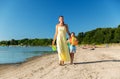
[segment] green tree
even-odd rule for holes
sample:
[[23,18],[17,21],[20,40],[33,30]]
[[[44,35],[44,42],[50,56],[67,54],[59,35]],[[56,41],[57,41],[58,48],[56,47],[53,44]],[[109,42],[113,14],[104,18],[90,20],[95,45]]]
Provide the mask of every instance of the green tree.
[[114,39],[116,43],[120,43],[120,28],[117,28],[115,31],[115,35]]
[[84,38],[84,33],[82,32],[78,34],[77,38],[79,42],[79,44],[81,44]]

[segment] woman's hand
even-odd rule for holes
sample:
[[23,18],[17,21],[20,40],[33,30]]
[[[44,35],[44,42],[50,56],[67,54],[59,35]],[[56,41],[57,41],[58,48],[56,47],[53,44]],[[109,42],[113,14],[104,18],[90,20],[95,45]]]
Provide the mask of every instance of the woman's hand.
[[52,45],[54,45],[54,41],[52,41]]

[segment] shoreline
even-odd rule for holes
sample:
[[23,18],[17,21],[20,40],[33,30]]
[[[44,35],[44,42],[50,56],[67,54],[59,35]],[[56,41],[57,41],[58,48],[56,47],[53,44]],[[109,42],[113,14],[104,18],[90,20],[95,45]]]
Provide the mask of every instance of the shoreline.
[[[36,60],[35,59],[44,57],[57,54],[57,51],[49,51],[53,53],[46,53],[39,56],[36,56],[28,58],[24,61],[23,62],[13,63],[0,64],[0,66],[9,65],[7,66],[12,65],[20,65],[28,62],[32,60]],[[96,45],[96,48],[111,48],[120,47],[120,44],[110,44],[110,46],[108,47],[105,46],[105,44],[102,45],[98,46],[100,45]],[[85,49],[81,46],[83,45],[79,46],[77,46],[77,48],[84,49],[84,50],[88,49],[91,50],[91,47],[89,47]],[[91,46],[91,45],[90,44],[90,46]]]
[[82,48],[78,46],[77,49],[77,51],[75,55],[74,62],[76,64],[70,65],[69,62],[65,62],[65,64],[64,66],[60,66],[58,62],[58,57],[57,53],[47,54],[39,57],[39,56],[28,59],[26,62],[20,64],[12,65],[0,65],[0,78],[3,79],[120,79],[119,72],[120,74],[120,54],[119,49],[120,51],[120,46],[114,46],[106,48],[95,48],[95,50],[90,50],[90,48],[86,49],[82,49]]

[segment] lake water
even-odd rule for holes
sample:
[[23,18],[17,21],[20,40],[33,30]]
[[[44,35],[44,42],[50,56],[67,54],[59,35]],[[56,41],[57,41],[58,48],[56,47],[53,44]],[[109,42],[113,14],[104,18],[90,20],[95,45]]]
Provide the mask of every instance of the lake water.
[[13,46],[9,47],[5,46],[0,46],[0,64],[7,64],[18,63],[26,61],[28,58],[36,56],[40,56],[44,54],[53,53],[51,47],[44,47],[40,46],[36,47],[27,47]]

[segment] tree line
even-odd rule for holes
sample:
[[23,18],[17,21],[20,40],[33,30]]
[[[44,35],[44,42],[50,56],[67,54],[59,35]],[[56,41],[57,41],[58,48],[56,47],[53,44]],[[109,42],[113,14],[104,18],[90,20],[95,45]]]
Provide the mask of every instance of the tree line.
[[14,45],[27,46],[46,46],[51,45],[52,39],[37,39],[39,38],[31,39],[26,38],[24,39],[18,40],[12,39],[8,41],[2,41],[1,40],[0,45],[5,46]]
[[80,44],[99,44],[114,43],[120,43],[120,26],[119,24],[117,28],[97,28],[97,29],[86,32],[80,32],[77,36],[79,43]]
[[[119,24],[117,28],[97,28],[97,29],[85,32],[81,32],[76,36],[79,42],[79,44],[99,44],[114,43],[120,43],[120,26]],[[17,40],[13,39],[6,41],[0,41],[0,45],[6,45],[4,46],[14,45],[29,46],[46,46],[51,45],[52,41],[52,39],[48,38],[50,39],[37,39],[39,38],[32,39],[24,38],[26,39]]]

